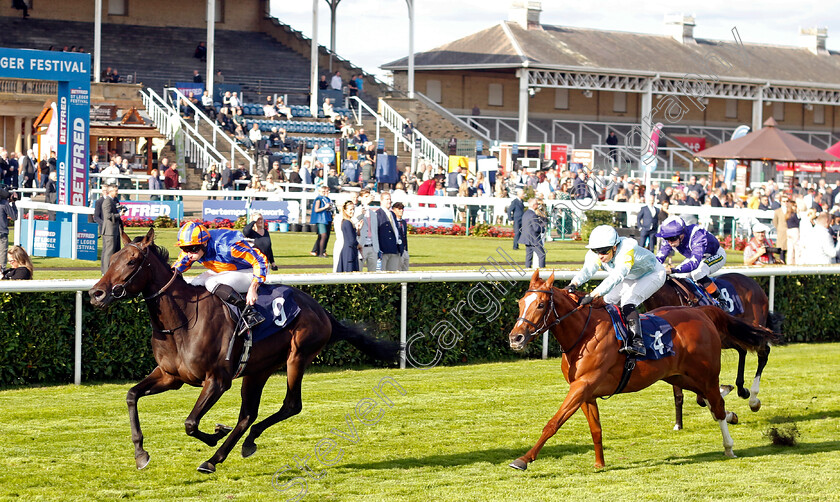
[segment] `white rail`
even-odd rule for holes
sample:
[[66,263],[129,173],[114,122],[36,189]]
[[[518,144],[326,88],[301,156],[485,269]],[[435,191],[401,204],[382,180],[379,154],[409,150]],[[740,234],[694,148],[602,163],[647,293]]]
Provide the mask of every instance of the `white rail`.
[[176,137],[182,142],[179,146],[185,155],[201,169],[206,170],[212,163],[222,163],[226,157],[221,153],[201,135],[191,124],[181,117],[177,109],[173,109],[170,105],[151,88],[147,88],[140,92],[144,103],[150,117],[161,132],[169,139],[175,138],[179,130],[184,133]]
[[[239,145],[200,109],[193,104],[187,97],[176,88],[172,87],[164,88],[164,95],[169,105],[176,110],[180,110],[178,103],[183,102],[187,104],[193,111],[193,115],[194,129],[199,132],[201,124],[205,124],[212,129],[212,145],[219,150],[219,142],[228,143],[224,146],[230,148],[230,163],[232,170],[235,166],[234,159],[235,153],[239,153],[240,157],[249,163],[249,171],[253,176],[255,164],[254,158]],[[173,104],[173,95],[175,103]]]

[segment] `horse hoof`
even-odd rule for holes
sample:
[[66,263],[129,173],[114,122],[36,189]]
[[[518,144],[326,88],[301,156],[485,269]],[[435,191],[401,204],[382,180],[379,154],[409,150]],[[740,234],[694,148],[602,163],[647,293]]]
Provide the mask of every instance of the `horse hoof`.
[[724,454],[725,452],[725,456],[729,458],[737,458],[732,449],[733,448],[726,448]]
[[207,474],[211,474],[215,472],[216,470],[215,466],[211,463],[206,461],[207,462],[204,462],[197,468],[198,472],[204,473]]
[[232,427],[227,426],[223,424],[216,424],[215,431],[213,431],[217,434],[221,433],[222,431],[222,435],[219,437],[224,437],[230,433],[233,429]]
[[750,392],[747,388],[739,387],[738,390],[738,396],[742,399],[746,399],[750,397]]
[[733,389],[734,391],[734,386],[730,385],[721,385],[719,389],[721,397],[726,397]]
[[515,469],[523,471],[527,470],[528,465],[527,462],[526,462],[521,459],[517,459],[515,460],[509,464],[509,466]]
[[751,411],[756,412],[761,408],[761,402],[756,397],[755,401],[751,400],[749,404]]
[[243,458],[247,458],[251,456],[257,451],[257,447],[255,444],[249,445],[243,444],[242,449],[242,456]]
[[150,460],[150,456],[145,450],[142,454],[136,457],[136,466],[138,470],[142,470],[149,464]]
[[673,428],[674,431],[679,431],[683,429],[682,425],[680,424],[675,424]]
[[733,412],[727,412],[726,421],[730,424],[738,424],[739,419],[738,418],[737,414]]

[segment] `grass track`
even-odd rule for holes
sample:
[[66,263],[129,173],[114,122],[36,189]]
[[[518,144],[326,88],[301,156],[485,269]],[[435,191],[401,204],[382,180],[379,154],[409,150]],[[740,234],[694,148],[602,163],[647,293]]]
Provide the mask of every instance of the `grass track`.
[[[840,397],[836,385],[840,344],[782,346],[774,350],[761,387],[762,410],[751,414],[745,401],[730,395],[727,407],[740,415],[741,424],[730,427],[739,459],[724,459],[719,428],[706,409],[697,407],[687,393],[684,431],[673,432],[671,388],[661,382],[641,392],[600,402],[607,468],[596,471],[590,434],[582,413],[575,413],[526,472],[513,471],[506,464],[530,448],[568,390],[556,360],[535,360],[419,370],[314,371],[304,379],[304,412],[268,430],[258,441],[257,455],[242,460],[237,447],[215,475],[201,475],[194,469],[214,451],[184,434],[183,422],[198,395],[198,389],[183,389],[141,399],[138,408],[152,462],[143,472],[135,469],[124,397],[131,383],[10,389],[0,392],[0,500],[292,500],[297,488],[281,493],[272,488],[272,479],[280,486],[303,473],[295,468],[274,478],[275,472],[310,454],[309,466],[325,473],[320,479],[308,479],[306,501],[334,501],[707,500],[837,500],[840,486]],[[344,417],[364,398],[377,398],[372,389],[385,376],[393,376],[407,393],[387,392],[394,403],[374,426],[365,426],[356,421],[358,443],[335,438],[343,456],[329,468],[314,460],[315,445],[333,429],[348,430]],[[202,422],[205,431],[218,421],[232,425],[238,412],[239,384],[238,380]],[[802,433],[799,447],[773,447],[762,434],[774,422],[793,419]],[[285,388],[283,374],[271,378],[263,398],[263,416],[279,407]],[[731,350],[724,354],[723,381],[733,381],[737,355]],[[754,371],[755,358],[749,359],[748,372]]]

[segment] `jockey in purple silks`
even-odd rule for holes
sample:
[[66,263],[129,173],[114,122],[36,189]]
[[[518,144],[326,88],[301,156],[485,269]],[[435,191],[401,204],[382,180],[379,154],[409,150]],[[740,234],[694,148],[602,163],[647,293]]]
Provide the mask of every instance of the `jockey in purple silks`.
[[688,225],[678,216],[673,216],[664,221],[656,236],[663,238],[664,241],[656,257],[663,264],[667,257],[675,250],[687,258],[676,267],[666,266],[666,273],[685,277],[689,277],[701,285],[714,299],[719,301],[720,291],[708,276],[720,270],[726,264],[726,253],[715,236],[697,225]]

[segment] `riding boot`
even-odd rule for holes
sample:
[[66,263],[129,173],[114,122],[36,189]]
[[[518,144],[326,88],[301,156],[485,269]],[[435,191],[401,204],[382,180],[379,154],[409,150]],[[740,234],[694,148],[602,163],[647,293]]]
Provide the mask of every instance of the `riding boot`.
[[622,310],[628,330],[628,338],[625,342],[625,346],[618,351],[633,357],[642,357],[646,355],[646,351],[643,343],[639,315],[635,305],[630,304],[623,306]]
[[712,280],[708,277],[704,277],[698,281],[707,293],[717,302],[718,306],[720,306],[720,290]]
[[243,326],[240,331],[244,331],[250,329],[255,326],[264,321],[264,317],[251,305],[247,305],[245,300],[241,294],[228,285],[222,284],[215,289],[214,294],[227,303],[237,307],[240,311],[240,315]]

